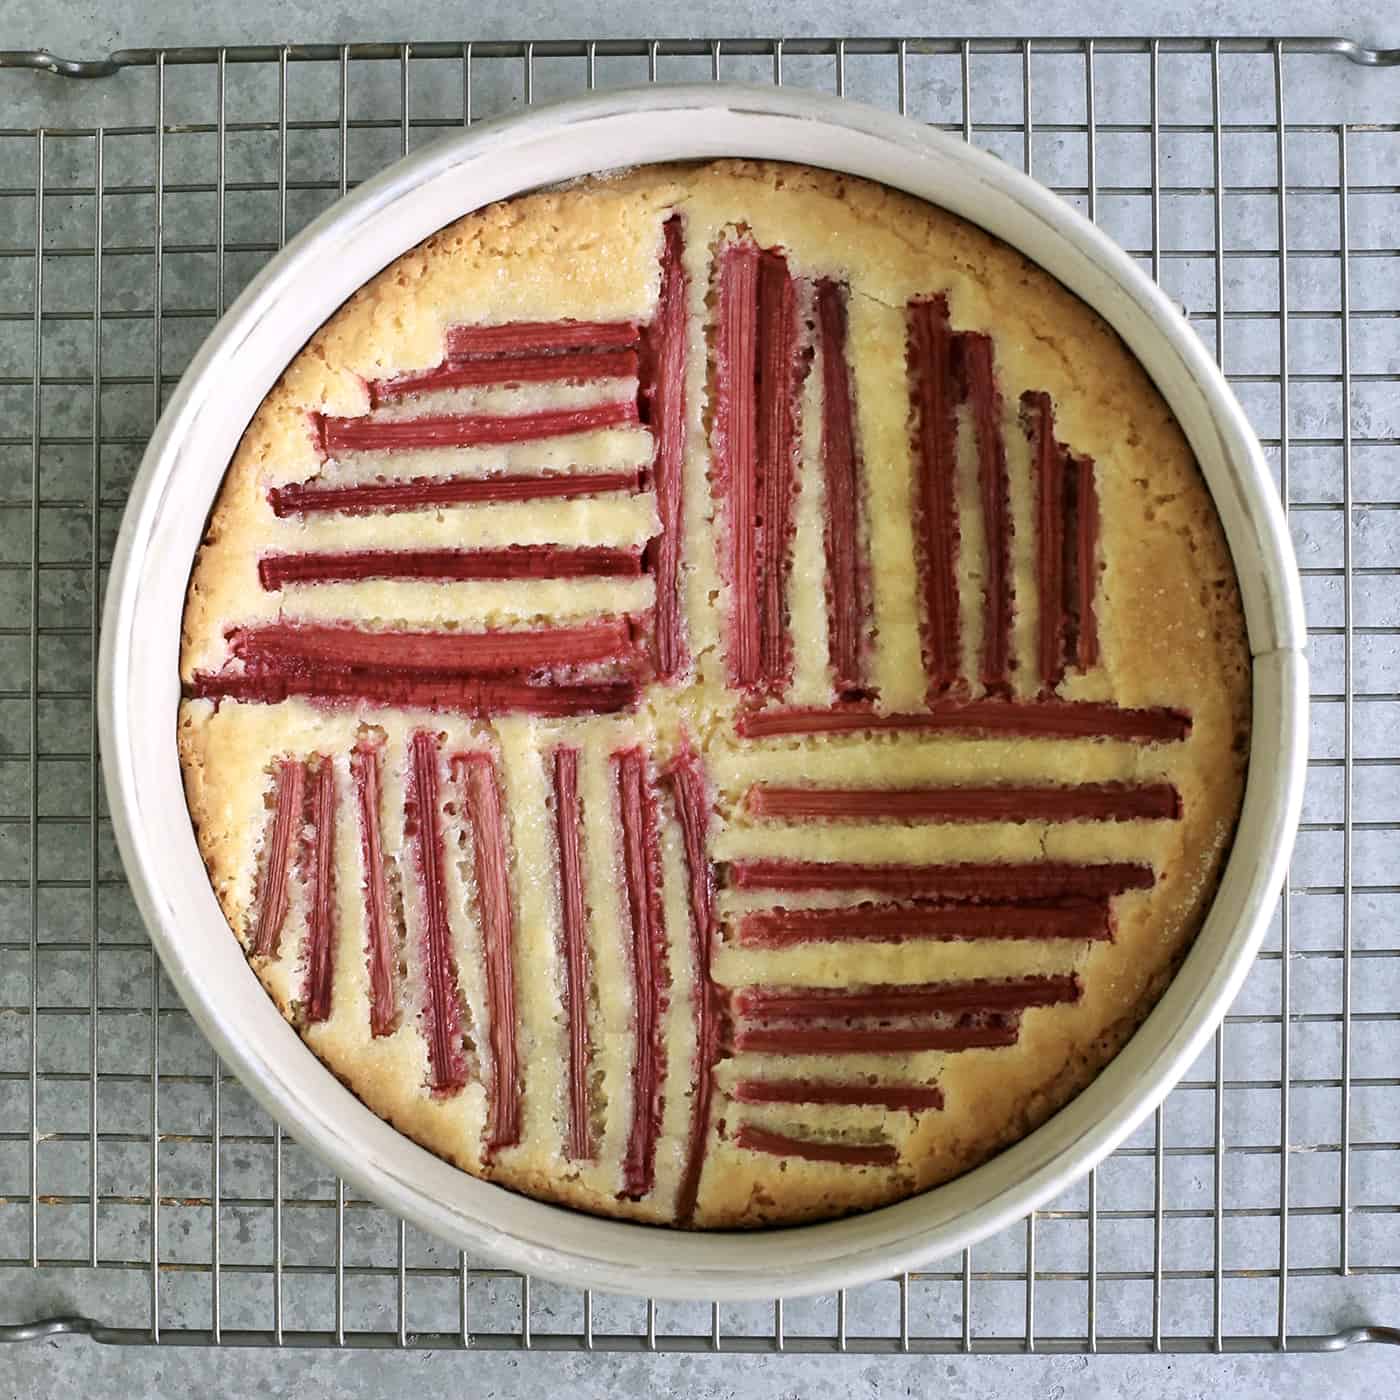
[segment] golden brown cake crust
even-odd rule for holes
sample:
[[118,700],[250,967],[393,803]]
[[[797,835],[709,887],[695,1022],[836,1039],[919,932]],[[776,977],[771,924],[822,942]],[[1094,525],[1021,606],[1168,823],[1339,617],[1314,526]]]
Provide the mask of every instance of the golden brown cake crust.
[[[438,364],[450,325],[571,320],[648,322],[656,312],[663,222],[677,212],[685,223],[692,343],[687,378],[682,606],[693,669],[677,687],[650,686],[636,714],[581,719],[477,718],[405,710],[185,699],[178,736],[189,807],[214,888],[231,926],[249,948],[273,770],[279,755],[338,754],[342,826],[354,830],[348,755],[370,725],[391,756],[428,728],[449,753],[485,745],[497,756],[510,810],[522,1116],[521,1142],[484,1160],[487,1074],[475,1072],[455,1095],[428,1093],[429,1057],[413,1014],[388,1037],[369,1033],[360,842],[348,835],[335,843],[336,964],[330,1016],[309,1025],[301,1002],[307,907],[294,887],[279,957],[252,959],[265,986],[317,1055],[373,1110],[450,1162],[514,1189],[598,1213],[669,1223],[684,1170],[690,1103],[694,966],[685,936],[670,936],[671,1006],[662,1014],[667,1066],[654,1189],[637,1201],[623,1195],[619,1172],[629,1127],[632,1010],[625,901],[611,840],[610,755],[637,742],[661,765],[688,731],[714,787],[710,845],[720,881],[714,976],[721,989],[768,984],[807,988],[1077,974],[1079,999],[1023,1011],[1014,1045],[851,1058],[726,1056],[716,1069],[714,1110],[694,1224],[719,1228],[818,1219],[884,1204],[952,1178],[1028,1132],[1081,1089],[1122,1045],[1161,993],[1202,921],[1231,841],[1243,791],[1250,712],[1250,664],[1234,571],[1214,508],[1181,430],[1141,368],[1099,316],[1013,250],[954,216],[881,186],[801,167],[730,161],[623,172],[512,200],[466,216],[402,257],[353,296],[304,347],[259,409],[231,463],[194,566],[183,623],[182,681],[227,667],[232,624],[348,618],[370,627],[512,627],[612,613],[644,616],[654,600],[652,578],[491,583],[357,582],[264,591],[256,567],[265,552],[559,544],[641,546],[659,529],[653,492],[550,505],[519,503],[378,516],[273,517],[268,489],[329,475],[309,415],[365,415],[371,382]],[[735,231],[785,252],[797,277],[848,282],[850,369],[864,467],[872,618],[871,678],[882,711],[909,713],[926,699],[910,505],[915,477],[905,365],[907,303],[945,293],[954,330],[989,333],[1007,416],[1015,698],[1035,696],[1036,583],[1030,445],[1015,428],[1015,405],[1026,390],[1054,400],[1056,437],[1093,462],[1100,514],[1099,664],[1062,682],[1062,699],[1190,710],[1191,735],[1179,744],[902,734],[739,739],[723,661],[730,586],[715,558],[723,521],[712,491],[713,357],[705,331],[712,251]],[[769,951],[738,946],[739,916],[776,900],[732,887],[730,862],[761,857],[840,862],[1151,862],[1157,883],[1115,896],[1113,939],[815,944]],[[753,785],[816,783],[833,785],[1171,783],[1181,796],[1180,820],[778,824],[758,818],[745,796]],[[596,1161],[569,1160],[559,904],[545,757],[561,741],[579,747],[593,976],[592,1034],[599,1079]],[[650,435],[627,425],[560,442],[419,452],[409,475],[470,475],[506,468],[599,470],[650,463]],[[825,1076],[836,1072],[939,1084],[943,1107],[914,1114],[861,1106],[738,1105],[729,1096],[740,1077]],[[794,636],[825,628],[819,490],[804,485],[797,504],[789,605]],[[740,1121],[787,1135],[894,1145],[894,1165],[852,1166],[746,1150],[735,1137]],[[457,963],[470,1020],[488,1000],[469,861],[448,871]],[[595,403],[587,387],[468,390],[467,411],[528,412],[546,402]],[[812,656],[799,645],[788,701],[830,703],[825,637]],[[668,825],[660,854],[668,930],[685,923],[683,850]],[[979,556],[975,542],[964,546],[963,649],[975,664]],[[394,474],[393,464],[367,456],[344,467],[346,481]],[[384,810],[403,810],[404,776],[386,758]],[[386,852],[410,882],[407,837],[386,830]],[[803,443],[800,476],[817,477],[817,447]],[[805,379],[804,415],[817,413],[815,372]]]

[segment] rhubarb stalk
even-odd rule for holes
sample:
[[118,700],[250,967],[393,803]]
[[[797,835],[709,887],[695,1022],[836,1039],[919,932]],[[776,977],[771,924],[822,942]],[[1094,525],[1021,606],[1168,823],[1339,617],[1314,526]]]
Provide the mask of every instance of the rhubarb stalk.
[[462,1008],[448,912],[444,849],[439,810],[439,753],[436,735],[419,730],[410,741],[405,807],[405,827],[414,851],[422,927],[421,955],[426,993],[421,1014],[428,1051],[431,1090],[438,1095],[453,1095],[466,1084],[468,1068],[464,1045]]
[[772,691],[783,689],[791,671],[791,646],[788,634],[786,599],[789,573],[798,417],[798,392],[805,367],[800,358],[796,282],[789,274],[787,262],[780,254],[765,249],[760,258],[757,323],[761,337],[758,374],[758,465],[761,494],[761,568],[760,667],[764,686]]
[[908,337],[907,354],[911,398],[913,402],[915,483],[914,512],[917,566],[921,588],[923,650],[930,700],[948,693],[960,675],[960,629],[957,569],[959,533],[956,499],[956,409],[962,395],[954,370],[954,338],[949,325],[947,299],[941,296],[911,301],[907,308]]
[[899,1151],[893,1144],[851,1144],[790,1137],[747,1123],[740,1126],[734,1136],[735,1145],[746,1150],[809,1161],[849,1166],[892,1167],[898,1163]]
[[380,746],[362,741],[351,751],[350,762],[359,818],[363,874],[362,887],[367,933],[366,961],[370,987],[370,1018],[372,1035],[377,1038],[393,1034],[400,1024],[397,985],[398,939],[392,928],[385,876],[385,858],[382,847],[380,819],[381,789]]
[[792,735],[899,732],[957,733],[973,735],[1010,735],[1029,738],[1089,738],[1148,744],[1183,741],[1190,735],[1191,719],[1187,711],[1165,707],[1134,709],[1093,701],[980,699],[962,700],[935,700],[926,712],[880,713],[865,705],[849,705],[823,709],[741,709],[735,724],[739,737],[758,739]]
[[1136,784],[1109,782],[1066,785],[932,786],[912,788],[832,788],[756,785],[749,790],[747,805],[753,816],[784,820],[819,820],[968,822],[1091,821],[1174,820],[1181,818],[1181,797],[1173,785],[1166,783]]
[[446,334],[446,359],[453,361],[504,355],[545,356],[573,351],[603,351],[636,346],[641,332],[639,326],[631,321],[599,322],[565,320],[554,322],[516,322],[493,325],[458,325],[450,327]]
[[853,988],[749,986],[731,993],[736,1014],[750,1022],[870,1019],[882,1021],[894,1018],[970,1012],[1009,1012],[1079,1000],[1082,988],[1076,974],[1030,976],[1004,980],[977,979],[904,985],[879,985]]
[[609,428],[635,426],[639,421],[635,398],[581,407],[542,410],[516,415],[435,415],[403,419],[322,416],[316,422],[322,454],[333,457],[348,452],[393,451],[434,448],[508,445]]
[[264,853],[256,902],[257,912],[252,939],[252,951],[255,956],[269,958],[277,955],[288,908],[288,872],[294,853],[293,835],[300,830],[303,817],[304,766],[299,760],[284,758],[278,762],[274,814],[264,844]]
[[465,387],[552,381],[563,382],[583,382],[634,377],[638,371],[638,357],[633,349],[616,349],[597,352],[581,351],[542,355],[504,355],[445,362],[430,369],[371,382],[369,389],[371,405],[375,407],[419,393]]
[[264,555],[258,562],[259,581],[266,591],[276,591],[293,584],[364,581],[369,579],[479,581],[605,577],[637,578],[642,572],[641,552],[631,547],[516,545],[496,549],[321,552]]
[[655,606],[654,627],[657,679],[672,682],[686,662],[680,595],[680,564],[683,545],[683,475],[685,440],[685,383],[688,330],[688,284],[683,261],[684,249],[681,216],[677,213],[664,223],[660,291],[655,319],[643,332],[641,377],[644,412],[655,442],[653,467],[660,532],[654,543]]
[[738,941],[744,947],[779,948],[811,943],[867,941],[871,942],[1019,940],[1061,939],[1103,942],[1111,937],[1112,927],[1107,897],[1050,903],[952,904],[937,905],[863,904],[845,908],[774,909],[745,914],[739,922]]
[[826,1106],[880,1107],[890,1111],[914,1113],[941,1109],[945,1101],[939,1086],[907,1083],[874,1083],[819,1081],[807,1079],[742,1079],[735,1084],[729,1096],[735,1101],[746,1104],[796,1104]]
[[569,1040],[568,1155],[572,1160],[592,1160],[596,1155],[590,1102],[591,1046],[589,1027],[589,989],[591,970],[587,936],[580,834],[583,819],[578,789],[578,749],[560,746],[553,751],[554,802],[559,873],[563,963],[565,974],[565,1008]]
[[660,879],[660,855],[655,797],[646,776],[646,758],[639,747],[614,754],[625,888],[630,922],[635,1046],[631,1076],[632,1118],[623,1164],[624,1195],[633,1198],[645,1197],[654,1188],[656,1144],[661,1122],[665,1051],[663,1019],[666,987],[666,950]]
[[988,694],[1004,695],[1009,692],[1013,594],[1010,551],[1011,531],[1008,472],[1001,426],[1002,400],[995,383],[992,344],[989,336],[964,332],[959,339],[967,390],[976,435],[979,491],[985,537],[984,566],[984,633],[979,677]]
[[1097,621],[1095,603],[1098,576],[1097,545],[1099,517],[1093,458],[1076,454],[1072,459],[1076,488],[1076,562],[1075,581],[1078,594],[1076,607],[1078,624],[1075,658],[1079,670],[1086,671],[1097,665],[1099,656]]
[[847,289],[841,284],[824,279],[817,284],[815,296],[817,328],[821,354],[822,394],[821,454],[826,508],[825,539],[827,582],[828,648],[836,693],[845,699],[860,695],[866,690],[865,657],[869,612],[867,572],[861,546],[862,490],[862,465],[854,427],[853,394],[847,352]]
[[507,838],[500,785],[494,760],[490,753],[477,751],[454,756],[452,768],[464,786],[465,812],[472,830],[478,906],[490,1010],[491,1074],[488,1086],[485,1154],[488,1161],[501,1149],[518,1144],[520,1136],[520,1086],[518,1069],[514,967],[514,929]]
[[1095,601],[1097,585],[1098,508],[1093,458],[1076,454],[1055,438],[1053,406],[1048,393],[1028,391],[1021,398],[1021,421],[1031,444],[1033,469],[1037,484],[1037,516],[1038,520],[1037,573],[1041,615],[1038,660],[1042,688],[1049,693],[1059,685],[1068,666],[1085,671],[1097,665],[1099,652]]
[[307,943],[302,1001],[302,1014],[307,1025],[324,1021],[330,1016],[334,973],[335,929],[335,897],[334,868],[336,793],[333,761],[318,755],[311,795],[311,820],[306,832],[304,860],[307,889]]
[[327,512],[359,515],[433,509],[466,504],[578,498],[618,492],[637,492],[640,488],[640,472],[636,469],[611,472],[576,472],[545,474],[503,474],[484,477],[398,480],[340,486],[321,482],[295,483],[270,489],[268,495],[274,514],[281,518]]
[[791,669],[791,648],[787,626],[786,590],[790,564],[791,518],[798,422],[798,392],[805,366],[800,351],[796,285],[783,255],[745,240],[730,244],[719,257],[716,427],[715,446],[719,480],[726,496],[731,597],[730,680],[738,689],[781,689]]
[[728,667],[730,684],[747,690],[758,683],[761,668],[759,592],[759,554],[756,546],[758,504],[756,394],[759,249],[749,241],[729,244],[718,259],[718,296],[715,373],[716,388],[714,452],[718,481],[727,501],[728,581],[731,592]]
[[637,705],[641,687],[635,679],[564,684],[535,684],[515,679],[479,680],[472,677],[402,675],[389,670],[323,668],[316,670],[262,670],[240,673],[196,673],[186,692],[192,698],[229,699],[247,703],[275,704],[296,695],[327,703],[354,701],[402,708],[436,710],[481,717],[505,713],[524,713],[557,718],[628,711]]
[[1043,861],[1020,863],[972,863],[932,865],[806,862],[778,859],[756,859],[731,862],[728,867],[729,883],[736,888],[794,892],[861,890],[901,898],[990,904],[1036,902],[1068,898],[1092,899],[1108,897],[1132,890],[1151,889],[1156,879],[1152,866],[1141,863],[1074,864]]
[[324,666],[386,670],[402,673],[438,675],[496,675],[526,673],[553,666],[576,666],[619,659],[629,652],[633,640],[627,618],[615,617],[575,626],[545,627],[484,632],[368,630],[345,624],[277,623],[233,629],[228,635],[231,651],[251,668],[290,672]]
[[1029,391],[1022,395],[1022,421],[1031,444],[1033,474],[1037,484],[1037,526],[1036,569],[1039,600],[1039,632],[1037,652],[1041,687],[1046,691],[1055,691],[1064,675],[1066,630],[1065,591],[1065,542],[1066,525],[1064,455],[1054,436],[1053,409],[1049,394]]
[[698,757],[688,748],[669,767],[663,777],[671,793],[684,848],[688,885],[694,986],[693,995],[696,1043],[687,1151],[675,1207],[678,1223],[687,1224],[693,1218],[710,1130],[714,1064],[718,1056],[720,1011],[719,995],[711,974],[711,952],[716,934],[713,870],[707,847],[710,802]]
[[903,1055],[933,1051],[954,1052],[978,1048],[1002,1048],[1016,1043],[1020,1029],[1015,1015],[936,1024],[895,1027],[857,1025],[848,1027],[740,1026],[734,1033],[733,1044],[736,1051],[781,1055]]

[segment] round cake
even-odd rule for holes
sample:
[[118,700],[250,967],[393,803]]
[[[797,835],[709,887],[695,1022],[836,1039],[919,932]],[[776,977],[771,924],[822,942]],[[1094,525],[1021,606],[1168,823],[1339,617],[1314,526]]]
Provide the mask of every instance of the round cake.
[[378,1115],[459,1168],[543,1199],[613,1216],[699,1228],[787,1224],[876,1207],[953,1178],[1032,1130],[1098,1073],[1154,1004],[1205,916],[1239,815],[1248,746],[1250,667],[1238,590],[1219,520],[1190,449],[1162,398],[1114,332],[1052,277],[968,222],[887,188],[799,166],[724,161],[608,174],[482,209],[432,236],[355,293],[296,356],[251,422],[223,483],[188,585],[178,739],[191,814],[215,892],[259,979],[314,1053]]

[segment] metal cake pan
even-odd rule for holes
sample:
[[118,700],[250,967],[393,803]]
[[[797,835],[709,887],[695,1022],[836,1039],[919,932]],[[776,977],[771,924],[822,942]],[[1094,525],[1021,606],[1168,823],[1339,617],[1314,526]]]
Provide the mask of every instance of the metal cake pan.
[[[481,125],[408,156],[337,204],[299,235],[250,284],[197,353],[151,438],[124,516],[108,584],[99,665],[99,718],[109,809],[131,887],[168,974],[215,1051],[292,1136],[368,1197],[477,1257],[572,1285],[661,1298],[743,1300],[822,1292],[888,1276],[969,1246],[1052,1198],[1103,1158],[1146,1117],[1201,1051],[1245,978],[1276,904],[1300,812],[1307,743],[1306,635],[1297,569],[1275,487],[1254,434],[1220,371],[1178,310],[1113,242],[1050,191],[988,154],[904,118],[813,93],[720,84],[614,90]],[[1043,267],[1105,317],[1152,376],[1191,442],[1219,511],[1239,578],[1253,660],[1253,736],[1241,823],[1216,896],[1192,950],[1150,1017],[1098,1078],[1037,1131],[966,1175],[909,1200],[842,1221],[749,1233],[687,1233],[594,1217],[525,1198],[453,1168],[382,1122],[335,1079],[278,1013],[231,936],[204,869],[185,802],[176,744],[180,623],[189,569],[226,467],[258,404],[305,341],[358,286],[436,229],[484,204],[604,168],[720,156],[767,158],[830,168],[883,183],[946,208],[991,232]]]

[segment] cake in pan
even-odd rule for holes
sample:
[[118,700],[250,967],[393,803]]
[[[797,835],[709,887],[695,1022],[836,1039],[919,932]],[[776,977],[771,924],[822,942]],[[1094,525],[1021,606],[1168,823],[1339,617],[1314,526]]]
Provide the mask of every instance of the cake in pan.
[[868,1209],[951,1179],[1026,1134],[1094,1077],[1152,1006],[1202,922],[1237,822],[1248,746],[1250,665],[1238,592],[1218,517],[1188,445],[1153,383],[1099,317],[1024,257],[958,217],[875,184],[785,164],[726,163],[646,168],[517,198],[467,216],[399,259],[351,298],[296,357],[251,422],[223,483],[188,586],[179,739],[189,805],[215,892],[258,977],[309,1046],[375,1113],[460,1168],[537,1197],[608,1215],[699,1228],[793,1223]]

